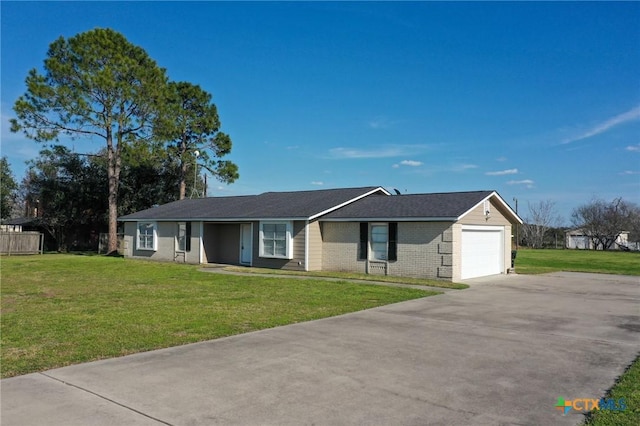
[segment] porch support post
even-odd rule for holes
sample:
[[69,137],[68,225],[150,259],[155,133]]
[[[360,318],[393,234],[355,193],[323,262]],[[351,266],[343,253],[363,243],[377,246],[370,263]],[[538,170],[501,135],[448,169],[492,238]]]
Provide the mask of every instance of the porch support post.
[[309,271],[309,220],[305,220],[305,243],[304,264],[304,269],[305,271]]
[[204,263],[204,249],[203,238],[204,222],[200,220],[199,225],[199,263],[202,264]]

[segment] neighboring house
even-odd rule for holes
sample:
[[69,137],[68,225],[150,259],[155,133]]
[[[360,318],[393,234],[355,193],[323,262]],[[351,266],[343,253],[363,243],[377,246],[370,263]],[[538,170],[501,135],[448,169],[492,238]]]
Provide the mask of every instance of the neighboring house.
[[[565,247],[568,249],[579,249],[594,250],[594,243],[588,231],[579,228],[577,229],[569,230],[565,232]],[[629,232],[624,231],[620,233],[613,244],[609,249],[612,250],[616,250],[626,248],[629,246]],[[599,246],[595,249],[602,250],[602,245],[597,245]]]
[[219,263],[304,271],[329,270],[456,280],[488,275],[506,273],[510,270],[512,226],[523,221],[495,191],[484,191],[430,194],[392,195],[380,186],[324,190],[289,192],[270,192],[252,196],[220,197],[181,200],[121,217],[125,230],[125,256],[129,257],[200,264]]

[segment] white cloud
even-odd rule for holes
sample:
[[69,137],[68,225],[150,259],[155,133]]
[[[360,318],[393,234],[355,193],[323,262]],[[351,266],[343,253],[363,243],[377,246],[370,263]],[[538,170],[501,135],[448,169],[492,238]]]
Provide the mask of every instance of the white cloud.
[[368,149],[345,147],[334,148],[329,150],[329,158],[334,159],[355,159],[378,158],[389,158],[415,154],[423,151],[428,147],[425,145],[388,145],[386,146],[381,146]]
[[325,184],[321,181],[313,181],[312,180],[311,185],[315,185],[320,186]]
[[404,160],[399,163],[397,163],[392,165],[392,168],[399,168],[400,166],[404,166],[417,167],[423,165],[423,162],[412,160]]
[[508,185],[524,185],[528,188],[533,188],[533,186],[535,182],[534,181],[529,179],[524,179],[526,180],[512,180],[507,182]]
[[500,171],[486,172],[485,175],[492,176],[499,176],[506,175],[517,174],[518,173],[518,169],[516,168],[512,169],[509,169]]
[[640,152],[640,144],[636,144],[638,145],[631,145],[626,147],[625,149],[628,151],[636,152]]
[[367,123],[370,128],[375,129],[385,129],[389,128],[393,126],[399,122],[398,120],[391,120],[386,117],[382,116],[380,116],[371,120]]
[[640,105],[632,109],[609,119],[595,126],[579,135],[564,140],[560,143],[566,144],[595,136],[605,132],[614,127],[631,121],[640,120]]
[[460,164],[462,165],[457,165],[452,168],[452,171],[457,172],[465,171],[468,170],[478,168],[478,165],[472,164]]
[[497,158],[496,157],[496,161],[502,162],[507,161],[507,157],[502,156]]
[[625,170],[627,171],[620,172],[619,175],[640,175],[640,171],[635,171]]

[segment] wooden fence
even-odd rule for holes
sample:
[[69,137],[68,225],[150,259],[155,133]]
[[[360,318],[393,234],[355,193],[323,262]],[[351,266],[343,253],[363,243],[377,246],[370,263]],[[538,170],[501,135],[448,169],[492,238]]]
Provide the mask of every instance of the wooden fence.
[[0,254],[12,255],[13,254],[42,254],[43,250],[44,234],[37,232],[0,232]]

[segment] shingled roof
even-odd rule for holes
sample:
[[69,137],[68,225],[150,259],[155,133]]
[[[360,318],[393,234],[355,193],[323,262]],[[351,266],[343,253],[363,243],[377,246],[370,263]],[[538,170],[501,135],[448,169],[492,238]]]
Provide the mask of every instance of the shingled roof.
[[354,201],[371,194],[389,195],[382,187],[360,187],[358,188],[348,188],[321,190],[285,192],[268,192],[258,195],[226,197],[216,197],[181,200],[120,217],[119,221],[156,220],[224,220],[267,219],[312,219]]
[[429,219],[456,220],[479,203],[494,193],[494,191],[476,191],[472,192],[461,192],[417,194],[383,197],[366,197],[323,216],[322,220],[371,219]]

